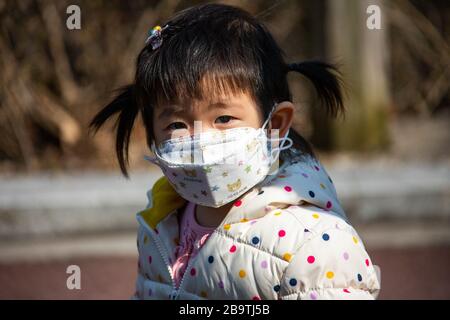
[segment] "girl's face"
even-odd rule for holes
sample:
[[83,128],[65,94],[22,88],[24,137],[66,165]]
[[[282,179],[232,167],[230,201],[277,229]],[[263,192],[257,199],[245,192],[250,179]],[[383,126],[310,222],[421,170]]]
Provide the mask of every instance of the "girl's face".
[[[239,94],[215,97],[199,101],[194,101],[189,105],[165,105],[157,106],[154,111],[153,118],[154,138],[157,145],[163,141],[177,137],[194,134],[194,121],[201,121],[201,131],[220,130],[224,130],[239,127],[247,127],[260,128],[263,122],[263,114],[250,95],[243,92]],[[195,130],[199,130],[197,126]]]

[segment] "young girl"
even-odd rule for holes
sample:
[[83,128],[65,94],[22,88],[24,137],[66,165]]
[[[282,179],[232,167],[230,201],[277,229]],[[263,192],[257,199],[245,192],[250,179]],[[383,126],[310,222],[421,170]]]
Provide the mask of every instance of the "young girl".
[[147,143],[156,156],[150,159],[161,167],[165,176],[157,181],[150,192],[148,208],[137,214],[139,225],[137,242],[139,257],[135,299],[373,299],[377,297],[380,287],[376,272],[360,238],[349,223],[339,202],[332,181],[306,141],[290,127],[293,119],[294,108],[286,74],[291,71],[300,73],[311,81],[329,113],[335,116],[343,109],[338,74],[333,66],[319,62],[285,63],[283,53],[263,24],[242,9],[222,4],[206,4],[182,10],[162,27],[155,27],[138,57],[135,81],[94,117],[91,125],[98,130],[111,116],[118,115],[116,149],[122,172],[127,175],[127,156],[130,134],[136,117],[141,114],[147,135]]

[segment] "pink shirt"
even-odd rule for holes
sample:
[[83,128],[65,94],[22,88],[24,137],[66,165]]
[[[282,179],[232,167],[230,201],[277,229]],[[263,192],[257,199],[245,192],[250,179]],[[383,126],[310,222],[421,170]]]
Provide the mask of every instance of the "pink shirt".
[[175,254],[176,260],[172,266],[172,269],[177,288],[178,287],[188,264],[189,260],[195,256],[206,241],[209,236],[215,229],[214,227],[207,227],[199,225],[195,217],[195,213],[196,203],[188,202],[184,211],[181,216],[180,227],[180,240],[179,244],[175,249]]

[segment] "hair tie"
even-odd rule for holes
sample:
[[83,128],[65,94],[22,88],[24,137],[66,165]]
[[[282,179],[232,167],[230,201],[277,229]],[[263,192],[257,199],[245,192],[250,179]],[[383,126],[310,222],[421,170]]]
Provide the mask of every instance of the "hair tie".
[[169,26],[167,25],[162,28],[158,25],[154,27],[149,31],[149,35],[146,40],[145,43],[146,44],[150,43],[152,47],[153,51],[154,50],[160,47],[162,43],[163,40],[162,35],[162,31],[163,31]]

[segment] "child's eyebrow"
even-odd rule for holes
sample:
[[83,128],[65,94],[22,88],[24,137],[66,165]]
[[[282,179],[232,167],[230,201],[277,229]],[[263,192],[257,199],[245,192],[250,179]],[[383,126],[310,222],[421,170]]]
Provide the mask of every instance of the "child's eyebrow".
[[226,109],[233,106],[233,104],[228,103],[221,101],[217,101],[219,102],[215,102],[210,104],[209,103],[208,110],[211,110],[217,108]]
[[158,119],[166,118],[176,113],[179,113],[185,111],[185,108],[182,107],[178,105],[171,105],[164,107],[162,112],[158,115]]
[[[186,112],[186,108],[179,105],[169,105],[165,107],[164,107],[163,111],[158,115],[158,119],[166,118],[169,117],[174,114]],[[228,109],[232,107],[239,107],[239,104],[225,101],[218,101],[211,103],[207,106],[208,110],[212,110],[217,108],[224,109]]]

